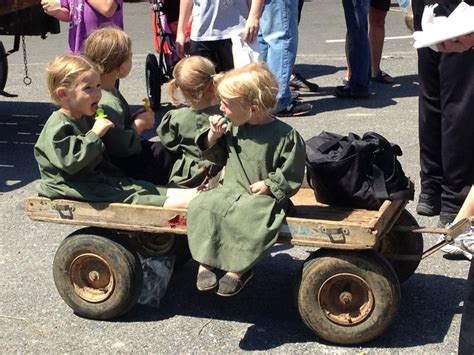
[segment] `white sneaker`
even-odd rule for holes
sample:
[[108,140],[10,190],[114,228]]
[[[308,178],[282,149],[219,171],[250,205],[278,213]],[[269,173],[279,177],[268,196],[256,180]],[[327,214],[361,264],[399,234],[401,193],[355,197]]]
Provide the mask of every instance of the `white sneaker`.
[[[466,232],[458,236],[453,242],[442,247],[441,250],[446,254],[455,256],[459,255],[464,256],[467,260],[472,260],[474,252],[474,228],[470,227]],[[444,236],[440,235],[437,242],[444,240]]]

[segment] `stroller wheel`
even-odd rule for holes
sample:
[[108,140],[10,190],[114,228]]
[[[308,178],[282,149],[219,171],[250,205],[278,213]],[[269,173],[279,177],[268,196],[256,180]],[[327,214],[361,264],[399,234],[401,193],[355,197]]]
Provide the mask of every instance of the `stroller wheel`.
[[156,111],[155,110],[159,109],[161,102],[161,85],[166,81],[162,70],[160,70],[155,54],[149,53],[146,58],[145,73],[146,84],[147,94],[152,110]]

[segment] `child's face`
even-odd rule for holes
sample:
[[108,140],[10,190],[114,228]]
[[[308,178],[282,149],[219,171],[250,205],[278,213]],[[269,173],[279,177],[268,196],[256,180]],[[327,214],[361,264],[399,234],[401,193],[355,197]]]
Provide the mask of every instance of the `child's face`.
[[230,120],[233,125],[237,127],[242,125],[249,121],[251,117],[251,109],[248,104],[238,99],[227,100],[225,99],[221,99],[220,109]]
[[93,116],[97,109],[101,97],[100,78],[99,74],[96,71],[90,70],[83,73],[76,78],[72,86],[64,89],[65,93],[65,99],[72,116],[75,118],[79,118],[85,115],[88,116]]

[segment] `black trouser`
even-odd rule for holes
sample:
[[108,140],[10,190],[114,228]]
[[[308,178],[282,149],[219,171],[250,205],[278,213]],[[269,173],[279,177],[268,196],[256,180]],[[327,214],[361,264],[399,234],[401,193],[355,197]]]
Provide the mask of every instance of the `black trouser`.
[[[421,192],[434,196],[441,196],[442,205],[441,209],[442,213],[451,214],[456,214],[461,206],[474,180],[474,49],[461,53],[439,53],[427,48],[418,49],[418,68],[420,85],[419,94],[419,130],[421,181]],[[416,29],[420,29],[420,22],[424,4],[432,3],[435,1],[421,1],[413,0],[413,7]],[[449,14],[461,0],[449,0],[441,1],[437,0],[440,4],[438,14]]]
[[232,41],[229,39],[223,39],[225,40],[207,41],[190,41],[190,55],[199,55],[205,57],[209,59],[215,64],[217,72],[222,72],[230,70],[234,67],[232,52]]
[[143,139],[142,144],[142,150],[140,154],[134,155],[127,158],[112,158],[112,163],[123,170],[126,175],[137,180],[143,180],[151,182],[157,185],[163,186],[168,184],[171,171],[175,160],[172,156],[166,149],[161,142],[151,142]]
[[465,296],[464,301],[461,324],[461,327],[459,339],[459,347],[458,351],[460,355],[470,355],[474,354],[474,263],[471,261],[467,282],[467,287]]

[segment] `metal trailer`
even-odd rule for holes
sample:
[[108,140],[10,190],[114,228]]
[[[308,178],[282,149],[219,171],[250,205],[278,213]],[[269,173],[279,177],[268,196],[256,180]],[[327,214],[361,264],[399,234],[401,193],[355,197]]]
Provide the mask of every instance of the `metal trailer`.
[[25,67],[25,75],[23,80],[26,86],[31,83],[31,79],[28,74],[26,51],[25,36],[41,36],[44,40],[48,32],[52,34],[56,34],[60,32],[59,21],[45,14],[40,4],[42,0],[0,0],[0,36],[13,36],[13,49],[6,50],[2,39],[0,42],[0,95],[10,97],[18,96],[4,91],[8,75],[8,56],[20,50],[20,41],[23,52],[23,60]]
[[[400,285],[414,273],[422,258],[433,253],[461,233],[471,222],[466,219],[449,229],[439,228],[420,228],[414,218],[405,208],[407,201],[385,201],[379,210],[353,209],[323,205],[316,202],[313,190],[304,186],[292,199],[294,208],[281,227],[278,242],[315,248],[303,265],[297,285],[296,296],[297,309],[304,323],[319,337],[336,344],[357,344],[371,340],[383,333],[395,319],[400,303]],[[27,214],[32,220],[85,226],[66,237],[57,250],[53,265],[54,282],[61,297],[79,316],[95,319],[111,319],[124,315],[135,305],[141,290],[143,278],[139,254],[143,257],[175,253],[177,262],[183,263],[190,257],[186,236],[186,210],[112,203],[92,203],[32,196],[26,200]],[[422,233],[443,233],[445,240],[424,251]]]

